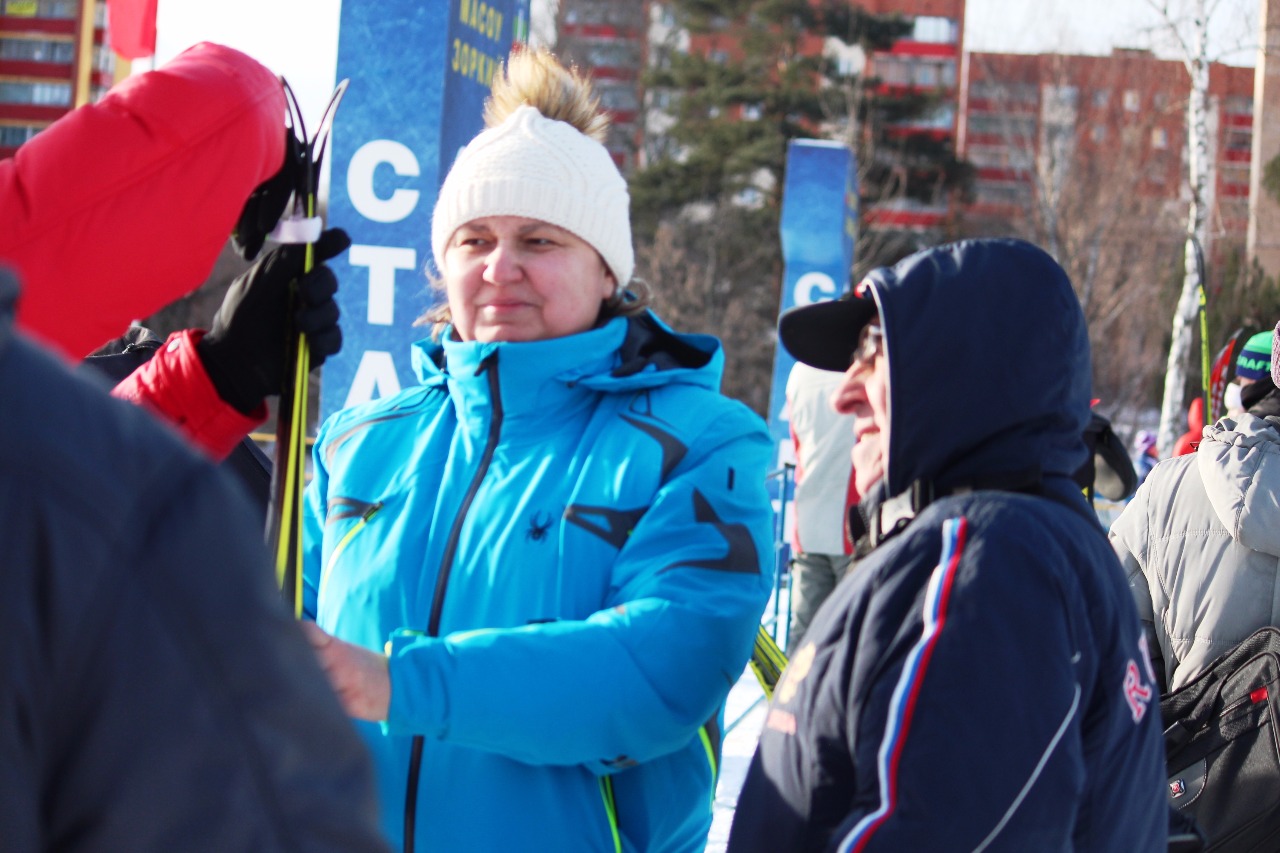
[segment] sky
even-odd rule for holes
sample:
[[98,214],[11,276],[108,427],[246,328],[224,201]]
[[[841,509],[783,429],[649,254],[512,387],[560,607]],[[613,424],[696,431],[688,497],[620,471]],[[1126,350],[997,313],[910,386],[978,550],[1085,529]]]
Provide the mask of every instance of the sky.
[[[1151,48],[1164,58],[1179,58],[1176,45],[1170,42],[1155,6],[1169,5],[1176,12],[1184,11],[1190,4],[1184,0],[1084,0],[968,0],[966,7],[965,49],[986,52],[1047,52],[1107,54],[1113,46]],[[1259,0],[1207,0],[1210,11],[1210,59],[1233,65],[1253,66],[1258,39],[1257,27]]]
[[[341,0],[219,0],[215,3],[198,3],[191,0],[158,0],[156,61],[161,64],[187,47],[202,40],[217,41],[245,51],[287,78],[299,99],[307,125],[317,124],[334,86]],[[1153,10],[1153,1],[1184,8],[1189,0],[968,0],[965,27],[966,48],[974,51],[1025,52],[1107,53],[1111,47],[1150,47],[1169,59],[1176,56],[1167,40],[1160,37],[1160,18]],[[1236,65],[1253,65],[1257,40],[1256,27],[1258,0],[1207,0],[1213,9],[1210,58]],[[534,0],[533,35],[550,32],[547,21],[549,0]],[[145,60],[137,65],[143,69],[151,67]]]

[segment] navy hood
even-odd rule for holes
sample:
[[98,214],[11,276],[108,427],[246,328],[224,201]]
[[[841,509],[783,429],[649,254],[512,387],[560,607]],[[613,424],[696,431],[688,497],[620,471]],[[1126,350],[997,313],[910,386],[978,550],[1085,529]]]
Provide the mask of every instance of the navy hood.
[[824,369],[846,370],[862,326],[878,312],[883,328],[888,370],[889,444],[883,495],[897,495],[918,484],[930,486],[940,494],[968,486],[991,487],[993,482],[1022,482],[1027,476],[1069,477],[1089,459],[1083,435],[1090,418],[1091,372],[1088,337],[1083,313],[1067,275],[1049,255],[1032,244],[1012,239],[983,239],[950,244],[915,253],[891,267],[876,269],[843,299],[798,308],[781,317],[778,333],[787,349],[800,360]]

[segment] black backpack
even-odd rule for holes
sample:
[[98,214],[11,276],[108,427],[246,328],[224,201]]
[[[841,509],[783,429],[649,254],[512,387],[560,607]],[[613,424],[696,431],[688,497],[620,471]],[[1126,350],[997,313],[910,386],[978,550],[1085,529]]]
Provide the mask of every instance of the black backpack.
[[1265,626],[1215,661],[1196,679],[1160,700],[1164,726],[1170,805],[1195,821],[1207,841],[1204,851],[1280,851],[1280,629]]

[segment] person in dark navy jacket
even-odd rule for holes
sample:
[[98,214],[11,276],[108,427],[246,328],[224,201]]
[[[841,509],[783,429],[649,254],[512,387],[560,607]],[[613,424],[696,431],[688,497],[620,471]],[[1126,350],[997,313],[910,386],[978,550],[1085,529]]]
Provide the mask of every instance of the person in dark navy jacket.
[[1168,818],[1158,696],[1137,614],[1105,534],[1071,476],[1088,458],[1082,434],[1090,418],[1090,357],[1085,319],[1067,276],[1055,261],[1033,245],[1013,240],[975,240],[926,250],[873,273],[843,299],[795,309],[780,320],[780,338],[795,358],[819,368],[846,371],[833,407],[855,415],[854,467],[874,548],[819,611],[778,687],[735,812],[729,851],[1162,851],[1166,846]]
[[5,543],[0,586],[0,846],[7,853],[46,851],[330,851],[381,851],[370,761],[278,594],[257,524],[225,476],[152,416],[78,377],[13,327],[14,279],[0,269],[0,538]]

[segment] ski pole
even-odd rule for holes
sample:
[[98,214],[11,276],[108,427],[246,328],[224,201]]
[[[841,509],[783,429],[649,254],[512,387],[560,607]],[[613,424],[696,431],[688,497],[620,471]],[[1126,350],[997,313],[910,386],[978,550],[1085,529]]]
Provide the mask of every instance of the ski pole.
[[[275,460],[272,476],[272,500],[267,522],[267,537],[274,555],[278,583],[296,617],[301,618],[304,604],[301,558],[303,547],[302,512],[306,456],[306,417],[309,400],[310,349],[305,335],[290,327],[286,335],[287,351],[285,377],[277,413]],[[283,81],[295,143],[288,148],[298,160],[296,173],[299,177],[289,215],[283,218],[271,234],[280,243],[305,244],[303,275],[314,268],[314,244],[322,232],[323,223],[316,211],[316,198],[320,166],[332,125],[333,116],[348,84],[344,79],[338,85],[325,111],[315,138],[309,140],[296,98],[287,83]],[[296,281],[291,284],[288,316],[292,319],[296,303]]]

